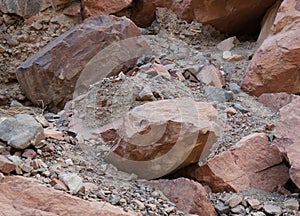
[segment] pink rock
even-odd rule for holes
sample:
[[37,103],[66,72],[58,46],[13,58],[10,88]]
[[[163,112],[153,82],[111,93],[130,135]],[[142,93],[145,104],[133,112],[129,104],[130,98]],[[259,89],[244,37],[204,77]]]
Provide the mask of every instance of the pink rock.
[[52,215],[88,215],[86,216],[102,215],[113,216],[138,215],[140,214],[130,211],[126,212],[119,207],[112,206],[111,204],[104,202],[90,202],[70,195],[64,192],[55,190],[42,185],[28,178],[17,176],[10,176],[0,179],[0,207],[2,215],[39,215],[43,216]]
[[133,0],[82,0],[83,9],[84,13],[84,17],[88,17],[102,15],[107,15],[112,14],[118,12],[127,7],[131,5],[132,1]]
[[239,42],[238,41],[236,37],[234,36],[235,37],[231,37],[226,39],[222,41],[218,44],[217,43],[217,48],[222,51],[230,51],[233,47],[234,49],[235,44]]
[[36,151],[35,151],[32,149],[25,149],[24,154],[23,152],[22,157],[26,158],[30,158],[31,159],[35,158],[37,154]]
[[243,138],[229,150],[225,151],[209,160],[205,165],[191,168],[185,173],[190,173],[191,176],[199,181],[209,185],[213,191],[239,191],[249,187],[255,187],[267,191],[276,191],[279,186],[283,186],[289,180],[288,169],[282,162],[282,157],[277,147],[269,145],[267,135],[263,133],[256,133]]
[[163,192],[163,193],[169,200],[175,204],[178,209],[186,213],[192,214],[203,215],[208,215],[213,216],[217,214],[211,202],[207,199],[206,194],[207,194],[205,188],[199,183],[188,179],[182,178],[171,180],[167,180],[163,179],[149,182],[149,185],[153,186],[157,189]]
[[81,16],[81,7],[80,3],[76,2],[73,2],[73,3],[64,9],[63,12],[64,15],[76,17]]
[[300,135],[299,131],[300,121],[300,98],[294,99],[294,101],[280,109],[280,119],[276,127],[275,136],[276,138],[274,142],[277,146],[278,145],[282,152],[286,155],[291,167],[289,171],[292,181],[296,184],[299,189],[300,187],[300,159],[299,161],[300,155]]
[[259,96],[264,93],[286,92],[295,94],[300,93],[300,70],[299,66],[300,58],[300,31],[299,12],[296,8],[296,1],[292,0],[285,0],[281,5],[277,14],[272,31],[274,35],[268,37],[254,55],[252,61],[248,67],[244,78],[241,85],[242,89],[252,95]]
[[221,88],[224,86],[225,86],[225,79],[219,69],[218,69],[213,65],[206,65],[197,75],[197,79],[207,85],[211,85],[216,87]]
[[5,173],[3,174],[7,174],[15,170],[16,169],[16,165],[11,161],[6,158],[5,156],[1,155],[0,156],[0,172]]
[[64,133],[61,131],[57,131],[49,129],[44,129],[44,132],[45,138],[50,138],[58,140],[64,140]]
[[297,97],[283,92],[281,93],[265,93],[258,97],[258,101],[266,106],[271,108],[275,110],[278,110],[284,106],[290,103],[293,99]]

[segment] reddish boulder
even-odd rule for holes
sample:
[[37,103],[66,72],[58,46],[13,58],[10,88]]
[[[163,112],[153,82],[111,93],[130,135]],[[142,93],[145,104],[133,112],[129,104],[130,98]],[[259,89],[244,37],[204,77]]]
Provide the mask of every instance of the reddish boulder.
[[207,161],[207,163],[201,166],[193,167],[186,171],[193,178],[210,186],[214,192],[229,191],[239,191],[249,187],[253,187],[267,191],[275,191],[279,186],[283,186],[289,178],[288,173],[288,169],[282,162],[282,158],[280,152],[276,146],[269,145],[267,135],[263,133],[255,133],[244,138],[234,145],[232,149],[227,150]]
[[43,216],[54,215],[88,215],[86,216],[100,215],[113,216],[138,215],[140,214],[130,211],[126,212],[122,209],[111,205],[111,204],[103,202],[89,202],[60,191],[49,188],[31,180],[28,178],[17,176],[11,176],[0,179],[0,207],[2,215],[39,215]]
[[107,15],[112,14],[118,12],[132,4],[132,0],[82,0],[83,11],[84,13],[84,17],[88,17],[102,15]]
[[266,39],[254,55],[253,59],[248,67],[244,78],[241,85],[242,89],[252,95],[258,96],[264,93],[284,92],[296,94],[300,92],[300,70],[299,66],[300,58],[300,31],[299,12],[296,8],[296,1],[290,0],[285,0],[281,5],[278,13],[275,19],[274,26],[272,29],[273,35]]
[[176,205],[178,209],[186,213],[192,214],[203,215],[208,215],[213,216],[217,214],[211,202],[207,199],[206,194],[207,194],[205,188],[199,183],[188,179],[182,178],[171,180],[167,180],[163,179],[155,181],[150,181],[148,184],[163,192],[164,195],[172,202]]
[[286,156],[291,166],[289,171],[292,181],[296,184],[299,189],[300,187],[300,160],[299,162],[300,154],[300,136],[299,132],[300,120],[300,98],[294,99],[294,101],[280,109],[280,119],[277,125],[275,133],[276,138],[274,142],[281,150]]
[[11,161],[7,159],[8,158],[2,155],[0,155],[0,172],[7,174],[15,170],[16,169],[16,165]]
[[279,109],[288,104],[292,101],[292,100],[297,98],[297,96],[288,94],[283,92],[281,93],[265,93],[258,97],[258,101],[266,106],[278,111]]
[[196,102],[190,98],[179,98],[179,99],[155,101],[138,106],[134,108],[124,115],[124,118],[111,123],[100,128],[99,132],[104,141],[113,145],[112,150],[108,156],[109,161],[120,169],[129,173],[136,173],[140,178],[153,179],[160,177],[180,168],[199,161],[208,155],[212,146],[219,134],[219,127],[216,123],[218,111],[210,104],[202,102]]
[[[127,18],[120,18],[113,16],[101,16],[92,19],[88,19],[82,24],[74,27],[60,36],[22,63],[20,67],[16,70],[18,80],[27,97],[36,105],[42,105],[53,111],[57,111],[64,107],[65,103],[70,100],[79,78],[82,80],[82,88],[87,88],[92,84],[102,79],[107,76],[116,74],[122,69],[131,68],[134,64],[136,59],[142,55],[147,43],[140,38],[136,38],[140,35],[139,29]],[[105,61],[107,67],[102,67]],[[88,72],[80,76],[83,71]],[[133,41],[125,42],[131,38]],[[108,46],[110,50],[105,50]]]

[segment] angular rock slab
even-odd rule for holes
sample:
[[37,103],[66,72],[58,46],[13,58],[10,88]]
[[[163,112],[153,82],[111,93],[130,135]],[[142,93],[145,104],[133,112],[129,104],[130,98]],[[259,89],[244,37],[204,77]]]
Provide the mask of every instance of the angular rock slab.
[[300,69],[299,65],[300,59],[300,24],[299,20],[300,16],[300,12],[296,8],[297,1],[289,0],[284,0],[280,7],[273,26],[272,31],[274,35],[268,37],[256,52],[250,64],[247,69],[246,73],[241,85],[242,89],[252,95],[259,96],[264,93],[286,92],[289,93],[296,94],[300,93]]
[[[113,16],[100,16],[94,18],[88,19],[82,24],[72,28],[51,42],[35,54],[22,63],[16,72],[19,83],[25,94],[34,104],[45,106],[54,112],[63,108],[66,102],[70,100],[77,85],[77,80],[80,79],[80,84],[82,88],[86,89],[92,84],[108,76],[115,75],[122,70],[126,70],[134,65],[136,59],[145,53],[146,42],[141,38],[137,38],[140,34],[139,30],[132,21],[124,17],[120,18]],[[109,46],[113,46],[111,50]]]
[[163,193],[169,200],[175,204],[178,209],[186,213],[200,215],[208,215],[213,216],[217,214],[211,202],[206,197],[207,194],[204,187],[199,183],[192,180],[187,179],[183,178],[177,178],[179,179],[169,180],[164,179],[151,181],[148,184],[163,192]]
[[218,112],[210,103],[196,102],[191,98],[179,98],[179,99],[155,101],[134,108],[127,113],[124,118],[102,127],[99,131],[104,141],[112,144],[112,150],[108,156],[108,161],[124,171],[137,174],[140,178],[153,179],[163,176],[177,169],[199,161],[208,155],[213,144],[216,140],[220,132],[220,128],[217,123]]
[[282,157],[277,147],[269,145],[267,135],[263,133],[256,133],[243,138],[230,149],[221,153],[207,161],[207,163],[201,166],[192,167],[185,171],[185,173],[195,179],[210,186],[214,192],[229,191],[240,191],[249,187],[253,187],[271,192],[277,190],[278,186],[283,186],[289,180],[288,169],[282,162]]
[[43,216],[68,215],[84,215],[91,216],[96,215],[119,216],[139,215],[139,214],[131,211],[127,212],[120,208],[105,202],[89,202],[60,191],[49,188],[31,180],[20,176],[8,176],[10,177],[5,177],[0,180],[0,207],[2,215],[39,215]]
[[17,149],[24,149],[32,145],[34,146],[44,139],[44,131],[42,125],[36,121],[33,117],[27,114],[17,114],[15,117],[5,118],[1,122],[1,118],[0,121],[0,140],[7,142],[7,144]]
[[82,0],[83,9],[84,15],[84,17],[88,17],[100,15],[107,15],[112,14],[118,12],[132,4],[132,0]]
[[281,150],[286,156],[291,166],[289,172],[291,180],[296,184],[299,189],[300,187],[300,136],[299,132],[300,122],[300,98],[294,99],[294,101],[280,109],[280,119],[276,127],[275,136],[276,138],[274,142]]

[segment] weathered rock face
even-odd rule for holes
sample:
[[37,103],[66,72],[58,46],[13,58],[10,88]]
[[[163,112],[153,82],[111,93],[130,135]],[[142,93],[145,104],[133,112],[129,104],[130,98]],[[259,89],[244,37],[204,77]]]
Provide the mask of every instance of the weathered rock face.
[[155,17],[155,7],[164,7],[172,10],[180,18],[190,21],[195,20],[202,23],[212,24],[219,30],[226,32],[230,32],[237,33],[246,31],[244,27],[246,25],[248,30],[259,29],[260,20],[266,11],[276,0],[258,1],[241,1],[237,0],[233,1],[229,1],[223,0],[219,1],[209,0],[211,1],[197,0],[171,1],[153,0],[149,1],[143,0],[144,1],[139,1],[132,17],[131,17],[133,21],[142,26],[147,26],[151,24]]
[[264,0],[256,1],[241,1],[237,0],[233,1],[221,0],[217,1],[213,0],[208,1],[198,0],[194,0],[193,3],[195,18],[198,22],[206,23],[211,24],[221,31],[226,32],[232,32],[234,33],[245,32],[245,26],[247,26],[247,29],[250,30],[259,28],[260,19],[261,19],[266,11],[275,1],[271,0],[263,1]]
[[265,93],[258,97],[258,101],[266,106],[278,111],[278,110],[291,102],[299,96],[293,95],[291,95],[283,92],[281,93]]
[[205,189],[200,183],[187,179],[183,178],[179,178],[174,180],[163,180],[165,179],[154,181],[150,181],[148,184],[163,192],[164,195],[172,202],[176,205],[178,209],[186,213],[192,214],[203,215],[210,215],[212,216],[217,214],[214,208],[211,203],[207,198]]
[[[135,37],[140,35],[138,28],[127,18],[120,18],[113,16],[101,16],[92,19],[88,19],[82,24],[74,27],[50,43],[25,61],[17,70],[17,77],[21,87],[24,91],[27,97],[36,105],[44,105],[54,112],[62,108],[67,101],[71,99],[78,79],[81,78],[81,84],[87,88],[89,85],[102,79],[108,75],[114,75],[122,70],[130,67],[135,63],[135,59],[144,53],[145,42]],[[109,47],[109,51],[104,49],[115,42],[117,44],[113,47]],[[128,43],[125,39],[129,38],[133,38]],[[84,75],[80,76],[83,71]],[[140,45],[138,41],[142,41]]]
[[282,162],[281,154],[276,146],[270,146],[266,134],[260,133],[256,133],[243,138],[242,140],[235,144],[235,146],[229,150],[225,151],[209,160],[205,165],[196,167],[189,168],[185,173],[190,173],[191,176],[199,181],[209,185],[213,191],[220,192],[225,190],[228,191],[239,191],[249,187],[253,187],[267,191],[276,191],[277,187],[285,184],[289,178],[288,173],[288,169]]
[[44,216],[49,215],[105,215],[111,216],[132,215],[139,215],[133,212],[126,212],[119,208],[111,205],[111,204],[103,202],[89,202],[67,194],[63,192],[48,188],[30,180],[30,179],[18,176],[8,176],[10,177],[5,177],[0,180],[0,194],[1,192],[0,203],[1,213],[4,215],[40,215]]
[[103,0],[97,1],[99,0],[84,0],[82,1],[84,16],[87,17],[88,17],[100,15],[107,15],[118,12],[132,4],[132,0]]
[[208,156],[209,152],[219,133],[219,127],[216,125],[217,111],[211,104],[207,103],[196,102],[192,99],[188,98],[179,98],[179,99],[150,102],[130,110],[123,118],[103,127],[99,131],[104,141],[112,144],[112,151],[108,157],[109,161],[120,169],[130,173],[135,173],[141,178],[152,179],[160,177],[169,173],[177,169],[188,165]]
[[300,31],[299,12],[296,8],[296,1],[285,0],[279,8],[279,12],[276,17],[272,31],[274,35],[267,38],[255,54],[247,70],[244,78],[242,82],[242,88],[247,92],[253,95],[258,96],[264,93],[282,92],[293,93],[300,93],[300,70],[299,66],[300,58]]
[[286,156],[291,166],[290,170],[289,170],[292,181],[296,184],[299,189],[300,187],[300,160],[299,162],[300,154],[300,135],[298,130],[300,123],[300,98],[297,98],[291,103],[283,107],[280,111],[280,119],[277,125],[275,134],[276,138],[274,143],[279,146],[281,150]]
[[47,8],[51,6],[55,9],[62,7],[72,2],[74,0],[50,0],[52,1],[46,0],[0,0],[0,9],[3,13],[7,13],[19,15],[20,16],[26,18],[30,17]]

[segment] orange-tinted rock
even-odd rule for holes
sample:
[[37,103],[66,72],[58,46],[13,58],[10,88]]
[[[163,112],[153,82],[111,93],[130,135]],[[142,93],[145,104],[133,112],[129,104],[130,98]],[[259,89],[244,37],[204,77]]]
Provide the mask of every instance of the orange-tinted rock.
[[85,215],[89,216],[100,215],[110,216],[133,215],[138,215],[138,214],[130,211],[126,212],[120,208],[104,202],[89,202],[67,194],[61,191],[58,191],[39,184],[27,178],[16,176],[11,176],[0,179],[0,207],[2,215],[39,215],[43,216],[54,215]]
[[299,131],[300,121],[300,98],[294,99],[294,101],[280,109],[280,119],[276,127],[275,136],[276,136],[275,143],[287,157],[288,160],[291,166],[290,169],[290,176],[293,182],[300,188],[300,160],[299,162],[300,154],[300,135]]
[[72,4],[67,7],[63,10],[63,14],[69,16],[73,16],[77,17],[81,16],[81,4],[77,2],[73,2]]
[[132,4],[132,0],[82,0],[83,9],[84,15],[84,17],[88,17],[102,15],[107,15],[112,14],[118,12]]
[[[82,24],[74,27],[69,30],[44,47],[38,52],[23,62],[17,70],[17,77],[21,87],[24,91],[26,95],[34,104],[46,106],[52,111],[56,111],[64,107],[65,103],[72,98],[76,83],[80,76],[83,70],[87,70],[94,75],[84,74],[85,79],[89,80],[88,86],[102,79],[108,75],[117,74],[120,70],[119,65],[111,65],[107,63],[106,68],[103,69],[101,60],[98,64],[93,64],[93,59],[97,57],[101,51],[111,44],[117,43],[128,38],[134,38],[137,44],[139,40],[135,38],[140,35],[139,29],[127,18],[120,18],[113,16],[99,16],[99,17],[88,19]],[[121,61],[123,69],[130,68],[135,63],[135,59],[131,55],[129,59],[116,59],[118,53],[122,53],[122,46],[118,51],[106,52],[106,58],[112,59],[117,63]],[[133,56],[135,52],[139,55],[138,51],[135,46],[136,51],[129,51]],[[139,46],[142,50],[143,45]],[[103,59],[105,55],[101,55]]]
[[239,191],[249,187],[255,187],[267,191],[275,191],[279,186],[283,186],[289,178],[288,173],[288,169],[282,162],[281,154],[276,146],[269,146],[267,134],[260,133],[256,133],[243,138],[230,149],[225,151],[209,160],[204,166],[192,167],[185,173],[190,173],[190,176],[198,180],[199,181],[209,185],[213,191]]
[[207,199],[206,194],[207,194],[205,188],[199,183],[188,179],[182,178],[171,180],[167,180],[163,179],[155,181],[149,181],[149,185],[153,186],[157,189],[163,192],[163,193],[169,200],[175,204],[178,209],[186,213],[192,214],[203,215],[208,215],[213,216],[217,214],[211,202]]
[[121,119],[103,127],[99,130],[103,140],[113,145],[108,158],[110,162],[120,169],[130,173],[136,173],[140,178],[152,179],[160,177],[169,173],[177,169],[199,161],[208,155],[212,146],[219,134],[219,127],[216,122],[217,111],[210,103],[196,102],[190,98],[181,98],[172,100],[165,100],[150,102],[136,107],[131,110]]
[[252,95],[258,96],[264,93],[286,92],[295,94],[300,93],[300,69],[299,65],[300,59],[300,26],[299,11],[296,10],[296,1],[290,0],[285,0],[281,5],[278,13],[275,19],[274,26],[272,29],[273,35],[266,39],[254,55],[252,61],[248,67],[244,78],[241,85],[242,89]]

